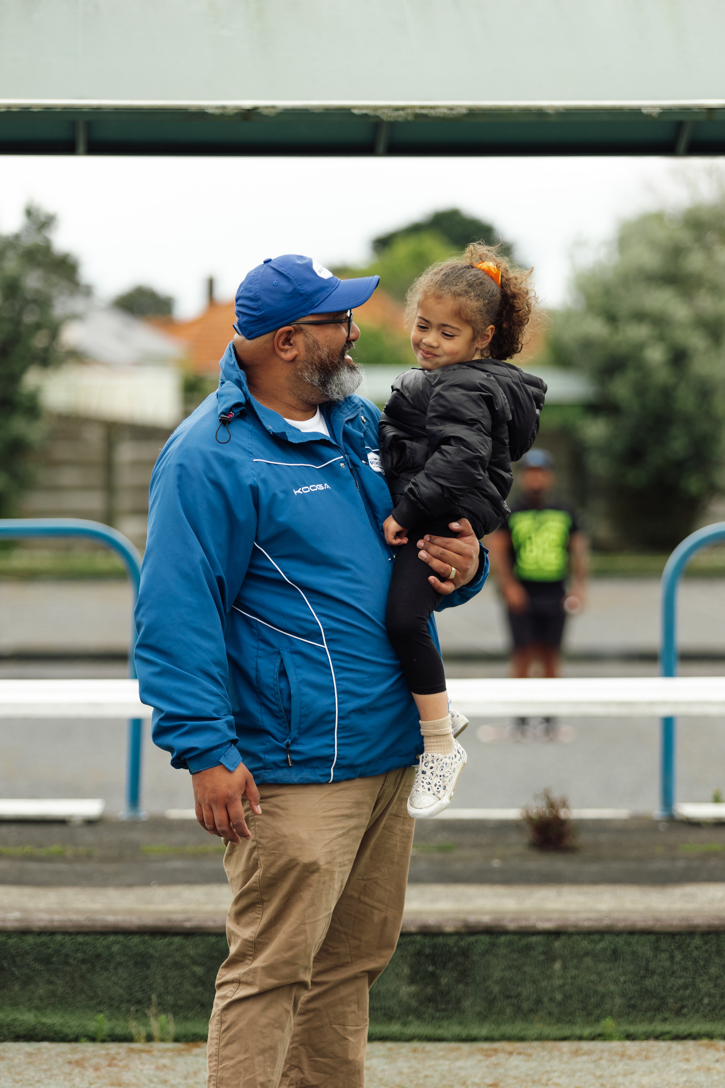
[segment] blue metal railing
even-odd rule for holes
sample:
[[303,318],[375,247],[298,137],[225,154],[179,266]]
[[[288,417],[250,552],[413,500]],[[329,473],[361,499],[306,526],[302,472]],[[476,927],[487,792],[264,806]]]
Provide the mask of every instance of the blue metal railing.
[[[122,534],[110,527],[97,522],[79,519],[0,519],[0,539],[19,539],[65,537],[82,537],[94,540],[118,553],[124,562],[132,587],[134,605],[137,598],[140,581],[141,557],[134,545]],[[140,806],[143,731],[142,719],[129,719],[128,726],[126,795],[125,808],[121,818],[129,820],[140,820],[145,818]],[[134,654],[136,634],[132,611],[129,656],[129,677],[136,678]]]
[[[677,641],[677,591],[681,575],[692,556],[703,547],[725,539],[725,521],[700,529],[684,539],[671,554],[664,569],[661,582],[661,631],[660,672],[662,676],[672,677],[677,675],[678,658]],[[675,717],[663,717],[661,721],[661,765],[659,818],[672,819],[675,814],[676,723]]]

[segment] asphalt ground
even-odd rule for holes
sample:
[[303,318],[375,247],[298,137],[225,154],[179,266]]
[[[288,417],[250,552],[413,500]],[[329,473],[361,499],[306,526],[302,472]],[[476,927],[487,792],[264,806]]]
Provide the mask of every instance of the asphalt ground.
[[[0,580],[0,656],[24,656],[125,654],[130,626],[131,590],[124,581],[14,580]],[[569,621],[565,640],[569,653],[578,657],[607,657],[656,656],[659,640],[659,580],[652,578],[593,578],[585,611]],[[444,610],[438,617],[442,642],[448,655],[481,657],[502,656],[508,651],[508,629],[492,581],[464,607]],[[725,625],[721,622],[725,606],[725,578],[695,578],[683,580],[679,595],[679,634],[682,650],[690,657],[717,655],[725,659]]]
[[[645,817],[622,821],[576,821],[577,847],[567,852],[541,853],[528,846],[525,827],[517,821],[422,821],[417,824],[410,874],[411,883],[497,884],[501,885],[596,884],[658,885],[676,883],[725,882],[725,825],[700,826],[679,822],[663,824]],[[192,821],[173,821],[157,817],[144,822],[103,821],[82,825],[10,822],[0,823],[0,885],[102,886],[187,885],[226,882],[222,863],[223,845]]]
[[[725,1042],[704,1040],[680,1042],[614,1042],[461,1043],[370,1043],[367,1051],[366,1088],[615,1088],[718,1088],[725,1083]],[[205,1044],[98,1044],[0,1043],[0,1088],[25,1088],[29,1085],[41,1085],[45,1088],[178,1088],[202,1088],[206,1081]]]

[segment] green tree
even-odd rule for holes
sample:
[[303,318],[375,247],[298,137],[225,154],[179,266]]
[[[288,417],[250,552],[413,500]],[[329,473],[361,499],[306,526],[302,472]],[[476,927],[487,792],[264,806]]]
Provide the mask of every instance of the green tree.
[[172,316],[175,302],[173,297],[160,294],[153,288],[145,285],[138,285],[115,298],[111,304],[117,308],[123,310],[136,317]]
[[[492,225],[474,217],[465,215],[456,208],[434,213],[425,220],[413,223],[375,239],[372,244],[374,255],[372,262],[363,267],[337,269],[338,274],[355,276],[378,274],[381,278],[380,289],[402,303],[412,282],[430,265],[460,253],[470,241],[482,239],[495,243],[500,239]],[[362,337],[356,358],[367,364],[385,364],[404,368],[414,363],[408,334],[366,322],[363,315],[361,319]],[[502,250],[510,255],[511,246],[503,245]]]
[[[435,212],[425,219],[411,224],[375,238],[372,244],[374,253],[380,257],[399,239],[422,234],[436,234],[456,252],[461,251],[471,242],[483,240],[490,244],[495,244],[502,240],[499,233],[491,223],[466,214],[454,208]],[[502,242],[502,252],[508,256],[512,256],[512,248],[509,243]]]
[[622,536],[631,544],[669,550],[690,531],[707,503],[722,486],[725,426],[725,195],[716,202],[695,204],[676,213],[652,212],[622,224],[610,256],[575,275],[575,303],[554,317],[550,340],[551,361],[584,371],[596,386],[598,404],[585,415],[580,434],[592,479],[600,482]]
[[355,347],[353,356],[356,361],[364,365],[378,365],[393,366],[402,371],[415,364],[415,359],[412,352],[409,337],[404,333],[382,326],[361,321],[361,337]]
[[73,299],[81,290],[76,259],[54,249],[51,239],[54,217],[36,207],[28,206],[25,212],[25,219],[18,232],[0,236],[0,516],[7,516],[12,513],[20,493],[32,480],[27,454],[41,439],[43,433],[37,392],[23,381],[30,368],[48,368],[68,358],[59,341],[62,324],[71,312]]
[[402,235],[394,240],[387,249],[368,266],[354,270],[355,275],[379,274],[381,278],[381,289],[399,301],[404,301],[408,289],[412,283],[428,266],[453,254],[456,250],[440,235],[427,231],[406,235]]

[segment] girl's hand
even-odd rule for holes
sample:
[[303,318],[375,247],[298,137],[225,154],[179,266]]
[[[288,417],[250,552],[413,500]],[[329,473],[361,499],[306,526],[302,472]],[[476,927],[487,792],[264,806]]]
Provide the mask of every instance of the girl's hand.
[[383,530],[386,541],[390,546],[399,546],[408,543],[407,530],[402,526],[390,515],[385,521],[383,525]]

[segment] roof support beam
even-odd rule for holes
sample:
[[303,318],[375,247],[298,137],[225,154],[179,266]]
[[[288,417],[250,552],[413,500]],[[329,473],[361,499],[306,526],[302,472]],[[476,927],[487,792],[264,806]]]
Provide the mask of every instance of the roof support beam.
[[391,122],[383,120],[378,122],[376,130],[374,152],[376,156],[387,154],[391,127]]
[[694,126],[694,122],[690,119],[681,122],[679,126],[677,138],[675,146],[675,155],[682,156],[687,154],[692,136]]
[[288,102],[272,103],[198,103],[22,102],[0,103],[0,154],[187,155],[217,156],[334,155],[354,156],[681,155],[725,155],[725,99],[714,102],[597,104],[473,103],[412,104]]
[[83,155],[87,154],[88,146],[88,122],[85,120],[77,120],[75,123],[75,155]]

